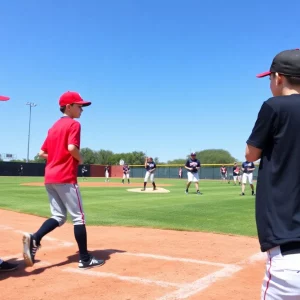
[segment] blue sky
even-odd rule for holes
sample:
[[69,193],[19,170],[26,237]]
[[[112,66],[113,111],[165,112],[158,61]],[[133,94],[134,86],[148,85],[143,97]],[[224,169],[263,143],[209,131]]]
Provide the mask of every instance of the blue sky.
[[273,57],[281,50],[300,47],[299,36],[295,31],[299,26],[300,1],[291,0],[284,7],[282,1],[237,1],[119,0],[104,1],[88,0],[35,1],[11,0],[1,2],[0,34],[1,38],[0,75],[0,95],[11,96],[11,101],[0,103],[2,129],[0,133],[0,153],[13,153],[20,159],[27,157],[27,146],[29,107],[24,104],[29,101],[37,104],[32,113],[30,155],[31,159],[38,152],[49,127],[59,118],[58,97],[67,90],[77,91],[86,99],[92,101],[92,106],[85,109],[80,121],[82,125],[82,147],[89,147],[95,150],[108,149],[115,152],[146,151],[150,155],[164,161],[186,156],[190,150],[201,150],[211,148],[222,148],[231,152],[234,157],[244,160],[245,142],[251,131],[261,104],[271,96],[268,79],[256,79],[255,74],[268,70]]

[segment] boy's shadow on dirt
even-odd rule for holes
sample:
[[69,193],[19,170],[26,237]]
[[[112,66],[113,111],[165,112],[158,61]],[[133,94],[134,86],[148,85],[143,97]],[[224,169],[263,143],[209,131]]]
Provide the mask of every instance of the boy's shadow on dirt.
[[[60,267],[68,265],[74,263],[78,264],[79,258],[78,252],[75,254],[67,257],[66,260],[56,264],[52,264],[48,266],[39,266],[39,262],[43,262],[37,259],[33,267],[26,267],[23,260],[19,260],[13,259],[7,261],[9,262],[18,264],[18,268],[16,270],[8,272],[0,272],[0,282],[8,278],[29,277],[27,276],[37,275],[42,273],[46,270],[56,267]],[[105,261],[105,264],[110,258],[111,254],[118,253],[124,253],[127,251],[112,249],[104,249],[106,250],[101,250],[89,251],[90,254],[94,256],[98,259],[101,259]]]

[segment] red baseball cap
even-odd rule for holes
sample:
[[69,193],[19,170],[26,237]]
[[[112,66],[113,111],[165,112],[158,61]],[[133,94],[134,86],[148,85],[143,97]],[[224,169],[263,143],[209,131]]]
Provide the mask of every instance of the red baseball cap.
[[91,102],[85,101],[82,98],[79,93],[70,91],[68,91],[61,95],[61,96],[59,100],[59,106],[62,107],[63,107],[69,104],[78,104],[84,106],[84,107],[87,106],[91,105]]
[[10,97],[4,96],[0,96],[0,101],[6,101],[10,99]]

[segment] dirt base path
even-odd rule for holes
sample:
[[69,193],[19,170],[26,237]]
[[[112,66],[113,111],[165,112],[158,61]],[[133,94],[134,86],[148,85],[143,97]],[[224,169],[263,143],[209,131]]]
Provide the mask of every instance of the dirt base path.
[[[116,182],[93,182],[83,181],[79,182],[78,181],[78,185],[82,187],[124,187],[128,188],[133,187],[143,187],[143,183],[129,183],[131,184],[126,183],[124,184]],[[44,183],[42,182],[31,182],[29,183],[23,183],[20,185],[29,186],[44,186]],[[172,186],[172,184],[157,184],[158,187],[168,186]]]
[[31,232],[37,230],[44,220],[43,218],[0,210],[0,228],[1,236],[0,257],[11,262],[18,261],[20,265],[17,271],[6,273],[0,273],[1,299],[44,300],[62,299],[79,300],[97,299],[106,300],[164,300],[175,299],[204,300],[213,299],[248,300],[259,299],[261,282],[264,274],[264,255],[260,254],[257,240],[252,238],[203,233],[135,228],[109,227],[88,227],[88,240],[89,248],[95,256],[107,260],[103,266],[87,270],[81,270],[77,268],[78,260],[77,249],[73,234],[73,228],[72,224],[67,224],[51,233],[42,240],[42,247],[37,253],[37,262],[33,267],[25,268],[22,257],[22,232]]

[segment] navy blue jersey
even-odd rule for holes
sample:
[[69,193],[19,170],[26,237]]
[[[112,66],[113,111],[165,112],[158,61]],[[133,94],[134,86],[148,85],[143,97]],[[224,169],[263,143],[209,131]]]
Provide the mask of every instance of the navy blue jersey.
[[255,168],[254,164],[255,163],[251,162],[245,161],[247,162],[243,162],[242,167],[243,169],[244,167],[244,171],[243,172],[248,174],[253,173],[253,171],[249,171],[249,169]]
[[128,174],[130,170],[130,167],[128,166],[124,166],[123,168],[123,172],[124,174]]
[[[189,168],[193,168],[200,167],[201,165],[199,160],[197,159],[193,159],[189,158],[186,162],[185,166]],[[192,173],[196,173],[199,171],[196,169],[191,170],[193,171],[187,170],[187,171]]]
[[109,172],[109,167],[105,167],[105,173],[106,171]]
[[155,162],[147,162],[146,167],[146,169],[147,171],[152,170],[156,168],[156,166]]

